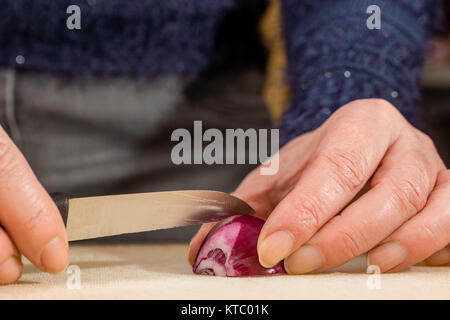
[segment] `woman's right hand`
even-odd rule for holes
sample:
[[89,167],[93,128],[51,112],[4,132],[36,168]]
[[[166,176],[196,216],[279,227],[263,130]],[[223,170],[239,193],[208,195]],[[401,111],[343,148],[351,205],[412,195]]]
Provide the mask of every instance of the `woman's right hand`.
[[57,274],[65,269],[69,261],[68,244],[64,224],[56,206],[48,194],[38,181],[20,150],[16,147],[4,130],[0,126],[0,268],[0,284],[6,284],[14,282],[21,276],[23,268],[21,260],[21,254],[25,255],[35,266],[44,271]]

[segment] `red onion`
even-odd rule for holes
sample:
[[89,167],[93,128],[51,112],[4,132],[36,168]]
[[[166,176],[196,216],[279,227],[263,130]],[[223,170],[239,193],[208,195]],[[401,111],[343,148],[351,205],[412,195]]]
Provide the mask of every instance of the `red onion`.
[[265,268],[259,262],[257,252],[257,244],[258,236],[264,223],[263,219],[254,216],[246,215],[229,217],[219,223],[211,230],[201,246],[193,267],[193,272],[199,274],[234,277],[241,276],[266,275],[282,274],[285,273],[282,262],[271,268]]

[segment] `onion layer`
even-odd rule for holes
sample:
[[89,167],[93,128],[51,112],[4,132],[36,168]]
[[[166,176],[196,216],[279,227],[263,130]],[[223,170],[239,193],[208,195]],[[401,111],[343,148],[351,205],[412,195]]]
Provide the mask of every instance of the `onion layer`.
[[243,276],[266,275],[283,274],[285,271],[281,262],[273,267],[269,268],[263,267],[259,262],[257,252],[257,243],[258,237],[264,223],[263,219],[254,216],[246,215],[234,216],[224,220],[216,225],[209,233],[205,239],[199,251],[193,267],[193,272],[199,274],[234,277]]

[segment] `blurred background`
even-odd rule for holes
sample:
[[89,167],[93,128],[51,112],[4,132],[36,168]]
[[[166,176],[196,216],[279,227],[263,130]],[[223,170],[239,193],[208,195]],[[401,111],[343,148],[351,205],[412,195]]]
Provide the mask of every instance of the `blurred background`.
[[[424,69],[423,78],[423,99],[422,106],[424,126],[424,130],[433,138],[440,153],[448,168],[450,165],[450,29],[447,25],[447,34],[434,40],[431,46],[429,55]],[[446,1],[447,22],[450,18],[450,1]]]

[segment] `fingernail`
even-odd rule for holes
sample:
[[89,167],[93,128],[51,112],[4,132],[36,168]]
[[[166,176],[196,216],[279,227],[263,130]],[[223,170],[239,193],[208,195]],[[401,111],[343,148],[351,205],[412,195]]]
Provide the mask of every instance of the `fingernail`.
[[56,237],[48,243],[41,254],[41,263],[45,270],[46,271],[52,273],[58,273],[63,271],[67,266],[69,258],[68,248],[65,242],[59,237]]
[[304,245],[297,250],[285,261],[285,265],[286,271],[291,274],[302,274],[311,272],[318,269],[324,265],[324,258],[320,250],[315,247],[311,245]]
[[385,272],[390,270],[396,267],[405,261],[407,257],[407,251],[404,246],[397,242],[388,242],[383,244],[369,252],[367,260],[369,265],[375,265],[379,267],[381,272]]
[[192,266],[191,257],[191,245],[192,239],[188,246],[188,254],[187,259],[189,264]]
[[191,253],[191,247],[196,236],[194,236],[194,237],[190,242],[188,248],[188,255],[187,260],[188,258],[188,263],[192,266],[193,266],[195,262],[195,258]]
[[11,256],[10,258],[6,260],[3,264],[0,265],[0,284],[6,284],[11,283],[17,280],[20,276],[22,272],[23,268],[22,264],[19,258],[15,256]]
[[294,239],[293,235],[289,232],[285,231],[277,231],[266,238],[262,242],[258,247],[258,251],[259,261],[261,265],[267,268],[271,267],[275,265],[280,261],[289,255],[289,253],[293,250],[294,244]]

